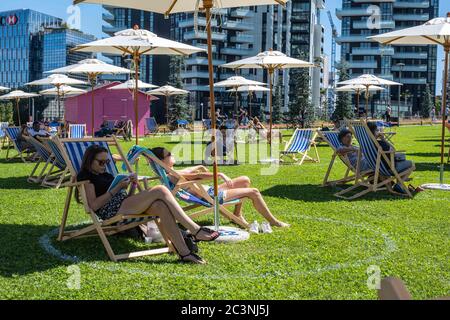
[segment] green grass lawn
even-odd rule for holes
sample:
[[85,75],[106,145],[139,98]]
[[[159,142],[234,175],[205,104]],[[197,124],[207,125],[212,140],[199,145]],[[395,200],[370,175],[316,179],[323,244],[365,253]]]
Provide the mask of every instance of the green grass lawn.
[[[60,243],[55,240],[54,231],[60,223],[66,191],[43,188],[25,181],[34,164],[5,161],[6,150],[1,151],[0,162],[0,298],[7,299],[264,299],[376,299],[378,293],[367,286],[367,269],[373,265],[380,267],[382,276],[397,276],[404,280],[415,299],[423,299],[450,294],[450,194],[438,191],[424,191],[412,199],[403,199],[381,192],[350,202],[332,197],[336,189],[320,187],[331,156],[331,149],[321,143],[319,147],[321,163],[307,163],[301,166],[282,164],[276,175],[261,175],[261,165],[222,166],[221,170],[230,176],[249,175],[254,186],[260,189],[270,208],[276,216],[292,225],[289,229],[275,229],[273,234],[252,235],[248,241],[232,244],[200,243],[200,253],[209,263],[204,266],[179,263],[175,255],[166,255],[141,258],[118,263],[110,262],[98,238],[87,238]],[[415,162],[417,169],[413,176],[412,184],[417,185],[427,182],[438,182],[439,140],[440,126],[400,127],[394,139],[397,149],[406,150],[408,158]],[[117,251],[133,250],[146,245],[124,237],[111,237],[111,243]],[[68,224],[73,225],[87,221],[88,217],[81,206],[73,203]],[[67,284],[72,264],[80,267],[81,289],[69,289]],[[147,137],[142,145],[175,147],[175,143],[167,137]],[[248,202],[243,209],[249,221],[263,221]],[[202,224],[212,224],[212,217],[208,216],[198,220]],[[342,164],[334,173],[335,178],[344,172]],[[149,174],[148,169],[141,165],[139,174]],[[450,181],[449,166],[446,166],[446,180]],[[132,144],[123,142],[126,152]],[[49,252],[49,245],[59,252]]]

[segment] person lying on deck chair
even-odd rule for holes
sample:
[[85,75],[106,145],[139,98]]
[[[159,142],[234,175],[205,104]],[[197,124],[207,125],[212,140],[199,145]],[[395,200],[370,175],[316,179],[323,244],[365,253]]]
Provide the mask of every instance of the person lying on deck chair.
[[[352,145],[352,141],[353,137],[352,133],[348,128],[344,128],[339,131],[338,138],[341,145],[336,151],[339,155],[344,156],[346,155],[349,161],[354,168],[356,168],[357,164],[359,148],[356,146]],[[370,167],[364,155],[361,155],[360,164],[360,172],[368,171]]]
[[[182,261],[202,264],[206,262],[196,253],[189,251],[177,222],[187,229],[192,235],[195,241],[213,241],[219,236],[218,232],[197,225],[183,210],[169,190],[163,186],[156,186],[150,189],[134,194],[138,180],[134,174],[108,191],[114,177],[105,170],[109,162],[108,150],[98,145],[91,145],[84,153],[80,172],[77,177],[77,181],[90,181],[85,185],[88,204],[95,212],[98,217],[103,220],[109,219],[118,214],[136,214],[149,213],[159,218],[162,225]],[[78,193],[75,200],[79,201]],[[130,186],[130,192],[126,191]]]
[[[279,220],[273,216],[258,189],[251,187],[251,182],[249,178],[245,176],[243,176],[233,179],[231,179],[223,173],[219,173],[219,177],[225,182],[219,186],[218,198],[220,204],[236,199],[247,198],[251,200],[255,209],[273,226],[280,227],[289,227],[290,225]],[[197,166],[188,168],[180,170],[174,170],[187,180],[195,180],[213,178],[213,173],[209,172],[207,168],[203,166]],[[161,147],[157,147],[150,150],[155,154],[155,156],[172,169],[175,164],[175,159],[167,149]],[[214,197],[214,188],[209,186],[204,186],[205,189],[210,196]],[[195,189],[192,188],[187,191],[197,196],[201,197]],[[240,206],[235,214],[245,221],[241,214],[241,208]],[[169,174],[168,176],[172,183],[176,183],[175,178]]]

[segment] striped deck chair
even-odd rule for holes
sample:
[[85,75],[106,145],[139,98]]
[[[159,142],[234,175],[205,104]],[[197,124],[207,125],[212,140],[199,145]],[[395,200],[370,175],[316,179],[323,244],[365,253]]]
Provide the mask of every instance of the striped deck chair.
[[145,119],[146,129],[145,135],[157,134],[159,132],[159,128],[157,123],[154,117],[150,117]]
[[[321,162],[320,160],[316,145],[314,141],[318,133],[312,129],[296,129],[293,135],[285,147],[285,150],[281,152],[280,159],[281,162],[284,162],[283,157],[290,157],[296,164],[301,165],[305,161]],[[308,153],[312,146],[315,150],[316,158],[313,158],[308,155]],[[296,158],[297,154],[301,156],[301,158]]]
[[[333,151],[333,154],[329,165],[323,181],[322,186],[326,186],[340,184],[344,184],[348,182],[354,181],[356,177],[356,173],[357,169],[353,166],[349,159],[347,155],[341,155],[336,152],[342,146],[338,137],[339,131],[318,131],[318,134],[322,139],[325,142],[330,146]],[[331,181],[329,177],[335,162],[336,158],[340,159],[346,167],[346,171],[344,177],[340,179]],[[362,176],[369,174],[373,171],[371,170],[365,172],[361,172]],[[351,176],[350,173],[354,173]]]
[[[370,192],[375,192],[386,189],[393,194],[405,196],[412,198],[411,192],[405,185],[403,178],[409,176],[415,169],[414,165],[410,168],[399,173],[395,168],[395,150],[389,151],[384,151],[368,127],[365,121],[348,121],[350,129],[357,140],[360,146],[358,161],[363,153],[367,161],[374,174],[372,178],[368,179],[363,178],[357,167],[355,185],[337,193],[336,196],[345,199],[350,200],[358,198]],[[405,194],[398,193],[392,190],[391,184],[395,182],[407,193]],[[348,197],[343,195],[354,190],[359,187],[363,187],[365,190]]]
[[43,186],[50,187],[54,187],[57,189],[61,187],[65,187],[66,185],[65,181],[69,184],[70,173],[66,163],[62,154],[57,144],[53,138],[41,138],[42,143],[51,151],[50,160],[51,165],[41,184]]
[[4,144],[5,144],[7,138],[6,136],[5,129],[9,126],[8,122],[0,122],[0,139],[2,142],[2,148],[4,148]]
[[227,129],[236,129],[238,126],[237,121],[234,119],[227,119],[224,124]]
[[[188,215],[193,219],[204,215],[213,212],[214,206],[214,201],[205,190],[201,184],[203,182],[210,181],[210,179],[192,181],[188,181],[182,177],[175,171],[168,167],[155,156],[149,149],[138,146],[134,146],[127,155],[127,159],[132,165],[141,154],[145,157],[150,167],[162,184],[168,188],[174,196],[189,205],[182,208],[187,212],[194,209],[203,208]],[[242,204],[244,200],[240,199],[226,202],[218,206],[222,216],[231,221],[244,228],[250,227],[247,223],[226,208],[234,205],[236,211]],[[199,197],[189,192],[184,188],[193,188],[203,196]],[[177,179],[177,183],[175,185],[169,180],[168,173]],[[147,189],[147,182],[144,182],[146,186]]]
[[[23,149],[21,145],[18,141],[18,139],[20,132],[20,127],[6,127],[5,130],[6,137],[7,137],[9,142],[8,143],[7,149],[6,160],[15,158],[20,157],[22,161],[26,163],[29,157],[33,152],[28,149]],[[12,147],[17,151],[17,155],[11,158],[9,158],[9,152],[11,147]],[[24,157],[24,154],[26,154],[26,157]]]
[[[382,121],[376,121],[376,125],[380,128],[381,128],[381,131],[384,136],[384,138],[388,141],[392,143],[392,139],[396,134],[396,132],[392,131],[392,127],[393,127],[391,123]],[[386,132],[385,128],[389,128],[388,132],[387,130]]]
[[[28,143],[34,147],[38,156],[38,160],[28,178],[27,181],[31,183],[42,183],[45,176],[49,174],[47,170],[48,166],[53,162],[52,154],[50,150],[45,145],[35,138],[26,136],[24,138]],[[53,173],[63,172],[64,168],[58,168],[58,172]],[[35,174],[42,165],[38,175]]]
[[68,137],[69,138],[77,138],[75,139],[85,138],[87,130],[86,129],[86,124],[69,124]]
[[[159,223],[159,219],[156,219],[148,214],[119,214],[107,220],[103,220],[99,219],[92,208],[88,205],[85,187],[86,181],[77,182],[76,178],[80,170],[83,156],[86,149],[90,146],[96,144],[106,148],[108,150],[110,162],[107,167],[107,171],[113,175],[118,175],[118,170],[113,160],[110,147],[116,147],[119,155],[129,173],[133,172],[130,165],[124,156],[123,152],[115,137],[109,138],[62,139],[54,138],[63,156],[71,175],[71,183],[67,185],[68,192],[67,193],[63,215],[58,237],[58,240],[63,241],[75,238],[95,235],[99,236],[104,247],[110,259],[114,262],[130,258],[168,253],[174,250],[170,241],[165,235],[165,231]],[[154,219],[163,236],[167,246],[162,248],[132,252],[121,254],[115,254],[107,238],[107,236],[116,234],[143,224]],[[92,221],[92,224],[81,229],[68,231],[65,230],[71,201],[74,188],[78,188],[79,194],[85,210],[89,215]]]
[[212,127],[212,123],[211,119],[203,119],[202,121],[203,125],[203,129],[206,131],[207,130],[211,130]]

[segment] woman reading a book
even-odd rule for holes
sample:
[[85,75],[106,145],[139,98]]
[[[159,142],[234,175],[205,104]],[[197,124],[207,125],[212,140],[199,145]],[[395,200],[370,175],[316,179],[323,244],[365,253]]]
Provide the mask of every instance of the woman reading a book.
[[219,236],[218,232],[199,226],[187,216],[170,191],[162,185],[135,194],[137,179],[136,175],[132,174],[119,181],[115,181],[114,176],[107,172],[106,168],[110,160],[106,149],[98,145],[91,145],[84,154],[80,171],[77,177],[77,181],[90,181],[85,185],[88,204],[102,220],[110,219],[118,214],[137,214],[148,213],[159,218],[166,235],[172,242],[182,261],[204,264],[205,262],[201,257],[189,250],[178,226],[177,221],[190,232],[196,241],[213,241]]

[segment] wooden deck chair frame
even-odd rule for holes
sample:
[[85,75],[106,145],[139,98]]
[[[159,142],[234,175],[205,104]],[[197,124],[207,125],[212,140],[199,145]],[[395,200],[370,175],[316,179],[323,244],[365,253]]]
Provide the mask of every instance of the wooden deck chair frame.
[[[8,142],[7,148],[6,159],[7,161],[10,160],[20,157],[20,158],[24,163],[28,162],[26,158],[30,158],[30,154],[34,153],[32,152],[27,149],[21,150],[21,149],[17,143],[17,139],[14,139],[10,134],[9,130],[17,129],[20,133],[20,127],[9,127],[4,129]],[[17,152],[17,153],[18,154],[11,158],[9,158],[9,153],[12,148]],[[24,154],[26,154],[26,157],[24,157]]]
[[131,140],[133,130],[132,125],[132,121],[130,120],[126,120],[128,121],[125,121],[123,126],[121,128],[117,128],[117,130],[115,134],[116,137],[121,137],[126,141]]
[[[384,151],[376,139],[370,131],[365,120],[360,121],[348,121],[349,129],[350,129],[360,145],[358,156],[356,177],[354,185],[335,194],[337,197],[348,200],[353,200],[371,192],[375,192],[386,189],[393,194],[413,198],[412,194],[405,184],[403,177],[407,176],[415,170],[415,165],[399,174],[395,168],[395,150],[388,151]],[[364,177],[360,171],[359,164],[361,159],[363,146],[356,133],[355,126],[360,126],[364,128],[364,131],[370,141],[373,145],[377,152],[376,157],[373,177]],[[399,193],[394,191],[391,186],[391,183],[396,181],[406,193],[406,194]],[[383,158],[387,165],[386,169],[392,173],[390,176],[382,175],[381,168]],[[348,197],[343,195],[345,194],[360,187],[366,188],[360,192]],[[365,157],[367,158],[370,156],[365,153]]]
[[[206,192],[201,184],[203,182],[210,182],[210,179],[206,179],[191,181],[187,180],[181,176],[174,170],[168,167],[154,155],[145,154],[145,157],[153,172],[154,171],[150,162],[152,161],[164,169],[166,173],[171,175],[177,179],[177,182],[173,188],[169,188],[163,180],[164,178],[155,173],[159,176],[150,178],[153,179],[158,178],[162,184],[168,188],[175,197],[177,193],[185,188],[190,187],[195,189],[205,202],[210,203],[210,207],[205,208],[201,204],[193,204],[183,207],[183,210],[193,219],[213,212],[214,208],[214,199]],[[249,224],[234,214],[241,208],[241,207],[245,199],[238,199],[219,205],[220,214],[227,219],[245,229],[249,229]],[[234,212],[229,211],[226,207],[234,206]],[[195,209],[202,208],[204,208],[189,214],[188,212]],[[144,177],[144,184],[147,189],[149,185]]]
[[[67,187],[67,194],[60,228],[58,236],[58,241],[65,241],[76,238],[91,236],[98,236],[102,243],[110,259],[115,262],[131,258],[175,252],[171,242],[167,237],[164,229],[160,224],[158,219],[148,214],[136,214],[132,215],[121,214],[107,220],[100,220],[95,213],[88,205],[85,187],[86,181],[80,182],[76,181],[77,172],[73,166],[72,162],[64,146],[64,142],[79,142],[100,143],[106,143],[108,147],[112,146],[116,147],[119,154],[126,166],[128,172],[133,173],[132,169],[123,153],[122,149],[114,136],[110,138],[96,138],[74,139],[55,139],[65,160],[71,174],[71,180]],[[154,249],[131,252],[120,254],[116,254],[113,250],[107,236],[113,235],[138,226],[151,220],[155,221],[167,245],[166,247]],[[92,224],[83,228],[69,231],[65,230],[74,188],[78,188],[79,194],[85,210],[89,215],[92,221]],[[127,222],[131,221],[130,223],[116,224],[120,222]],[[139,221],[132,221],[137,219]]]
[[[145,119],[145,136],[154,134],[155,136],[159,131],[160,129],[157,123],[155,118],[154,117],[150,117]],[[149,129],[148,122],[148,121],[153,120],[155,127],[154,129],[150,128]]]
[[[42,183],[45,177],[51,172],[46,169],[53,163],[52,153],[50,149],[40,141],[34,137],[24,136],[25,141],[26,141],[35,148],[37,153],[38,157],[37,161],[30,174],[27,181],[31,183]],[[57,174],[62,172],[62,169],[58,169],[55,173],[54,171],[53,174]],[[39,175],[35,175],[38,171]],[[39,167],[42,167],[39,171]]]
[[48,172],[44,177],[41,183],[42,186],[47,187],[53,187],[57,189],[65,186],[70,183],[70,174],[69,170],[61,153],[56,143],[53,139],[53,136],[48,138],[41,138],[42,144],[44,144],[51,153],[50,166]]
[[86,124],[69,124],[68,133],[68,138],[79,138],[81,137],[72,137],[72,128],[83,128],[84,136],[80,138],[84,138],[87,136],[87,128]]
[[[317,135],[317,131],[310,129],[299,129],[297,128],[292,136],[286,145],[284,151],[281,152],[280,157],[280,163],[284,163],[283,158],[288,157],[292,159],[296,164],[301,165],[306,161],[308,161],[320,163],[320,159],[315,141]],[[288,150],[295,138],[298,131],[305,131],[307,130],[312,130],[313,132],[308,148],[303,152],[289,152]],[[308,155],[309,150],[313,147],[315,152],[316,157],[314,158]],[[297,158],[298,153],[302,158]]]
[[[322,186],[326,186],[344,184],[353,181],[355,181],[357,168],[352,165],[347,155],[342,155],[338,154],[336,146],[329,140],[328,134],[338,134],[338,131],[327,131],[323,132],[318,130],[318,134],[323,141],[326,142],[333,151],[333,154],[323,181]],[[346,170],[343,178],[335,180],[329,180],[330,174],[335,163],[337,157],[340,159],[346,167]],[[368,170],[364,172],[361,172],[361,175],[364,176],[371,174],[372,170]]]

